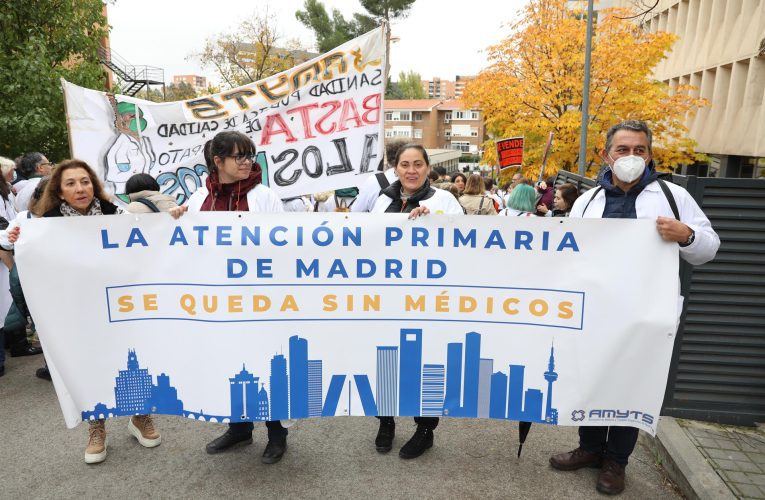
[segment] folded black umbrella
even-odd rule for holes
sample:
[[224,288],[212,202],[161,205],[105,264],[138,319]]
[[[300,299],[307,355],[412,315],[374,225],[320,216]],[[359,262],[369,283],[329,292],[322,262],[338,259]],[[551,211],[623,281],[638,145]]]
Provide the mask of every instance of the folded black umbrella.
[[531,427],[531,422],[519,422],[519,440],[518,457],[520,457],[523,445],[527,437]]

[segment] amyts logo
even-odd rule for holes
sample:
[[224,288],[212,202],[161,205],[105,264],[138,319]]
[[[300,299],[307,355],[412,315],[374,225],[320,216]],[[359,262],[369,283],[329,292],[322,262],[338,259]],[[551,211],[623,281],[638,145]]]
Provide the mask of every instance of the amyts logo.
[[593,409],[586,413],[585,410],[575,410],[571,412],[571,419],[575,422],[585,421],[585,416],[589,422],[608,421],[634,421],[641,422],[648,425],[652,425],[655,419],[652,415],[640,411],[634,410],[600,409]]

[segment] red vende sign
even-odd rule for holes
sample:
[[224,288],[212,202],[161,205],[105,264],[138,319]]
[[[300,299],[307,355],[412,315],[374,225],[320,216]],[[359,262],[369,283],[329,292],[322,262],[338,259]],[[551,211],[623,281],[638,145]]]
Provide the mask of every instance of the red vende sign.
[[522,165],[523,155],[524,137],[515,137],[513,138],[504,139],[496,142],[500,170],[511,167],[519,167]]

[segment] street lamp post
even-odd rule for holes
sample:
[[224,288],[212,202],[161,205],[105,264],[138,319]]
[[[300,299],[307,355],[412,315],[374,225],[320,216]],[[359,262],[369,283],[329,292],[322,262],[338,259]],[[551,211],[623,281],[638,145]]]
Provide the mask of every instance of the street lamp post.
[[588,132],[589,110],[590,69],[591,63],[593,19],[593,0],[588,0],[587,16],[586,40],[584,70],[583,99],[582,104],[582,115],[580,135],[579,162],[579,175],[584,176],[586,172],[587,133]]

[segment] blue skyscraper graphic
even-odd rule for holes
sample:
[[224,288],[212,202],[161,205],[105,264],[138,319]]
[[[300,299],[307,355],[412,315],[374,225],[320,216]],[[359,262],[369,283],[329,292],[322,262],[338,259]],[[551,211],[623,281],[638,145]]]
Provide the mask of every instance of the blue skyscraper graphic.
[[322,381],[322,360],[308,360],[308,417],[320,417],[322,413],[323,399],[322,394],[323,390]]
[[462,403],[461,399],[462,387],[462,357],[463,347],[461,343],[448,343],[447,348],[446,388],[444,407],[444,415],[454,416],[455,417],[460,416]]
[[271,369],[269,385],[271,391],[270,398],[270,414],[273,420],[285,420],[289,418],[289,390],[287,370],[287,360],[282,354],[276,354],[271,360]]
[[421,390],[422,352],[422,329],[400,329],[400,366],[399,389],[399,416],[416,416],[420,414]]
[[397,414],[398,384],[398,346],[377,346],[376,394],[378,414],[382,416],[392,416]]
[[489,418],[490,408],[491,377],[493,370],[493,360],[481,358],[479,367],[479,382],[477,406],[477,417],[482,418]]
[[263,384],[261,384],[261,388],[258,394],[258,409],[257,420],[264,421],[271,420],[269,413],[269,400],[267,391],[265,389]]
[[422,379],[422,416],[443,416],[445,389],[445,372],[444,365],[440,364],[426,364],[423,366]]
[[362,404],[362,408],[365,416],[377,416],[378,412],[369,380],[367,375],[363,374],[353,376],[359,398]]
[[147,401],[151,399],[152,395],[152,378],[147,369],[140,368],[135,350],[128,350],[127,370],[120,370],[115,382],[115,390],[116,412],[121,415],[126,415],[147,413]]
[[229,379],[230,385],[231,420],[254,421],[258,420],[259,411],[258,404],[258,392],[259,386],[258,377],[254,377],[243,365],[242,370],[233,377]]
[[465,351],[464,389],[463,394],[462,416],[469,417],[476,417],[478,410],[478,395],[480,368],[480,343],[481,335],[475,332],[466,334]]
[[503,419],[507,417],[507,408],[508,376],[501,372],[496,372],[491,376],[490,403],[490,408],[489,412],[491,418]]
[[551,346],[550,356],[548,366],[548,370],[543,374],[548,383],[546,401],[545,422],[552,424],[557,424],[558,420],[557,409],[552,408],[552,399],[553,391],[552,384],[557,380],[558,375],[554,370],[554,346]]
[[290,414],[290,418],[305,418],[309,416],[308,407],[308,355],[307,340],[299,337],[296,335],[289,338],[289,380]]
[[521,365],[509,365],[509,388],[508,407],[507,418],[513,420],[523,420],[523,400],[524,378],[524,373],[525,367]]
[[530,422],[542,422],[542,392],[538,389],[527,389],[526,391],[523,416],[520,420]]
[[176,388],[171,386],[169,376],[161,372],[157,377],[157,385],[152,387],[152,393],[150,407],[147,412],[166,414],[173,414],[177,415],[182,414],[183,409],[183,405],[182,401],[178,399]]

